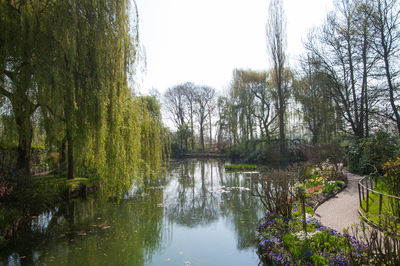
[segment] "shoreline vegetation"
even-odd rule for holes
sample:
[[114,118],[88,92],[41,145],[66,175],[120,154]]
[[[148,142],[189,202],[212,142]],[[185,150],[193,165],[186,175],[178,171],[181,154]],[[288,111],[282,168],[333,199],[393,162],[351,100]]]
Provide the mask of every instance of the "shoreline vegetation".
[[25,187],[21,189],[18,193],[26,193],[26,195],[17,196],[16,200],[26,200],[26,203],[20,202],[23,204],[23,208],[17,208],[19,206],[1,205],[0,214],[0,246],[6,245],[8,241],[15,237],[18,231],[29,223],[32,219],[36,219],[39,214],[61,203],[80,197],[85,197],[98,191],[101,187],[100,183],[94,183],[89,179],[76,177],[73,179],[69,179],[56,174],[49,174],[47,175],[35,176],[29,184],[24,184]]

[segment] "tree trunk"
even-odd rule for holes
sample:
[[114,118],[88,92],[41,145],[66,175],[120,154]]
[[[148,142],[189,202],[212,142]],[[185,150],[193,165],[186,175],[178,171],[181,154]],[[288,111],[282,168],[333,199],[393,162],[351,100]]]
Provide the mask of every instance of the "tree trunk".
[[27,136],[25,135],[32,135],[29,133],[23,133],[25,136],[21,136],[20,132],[18,150],[17,164],[16,166],[18,174],[24,175],[26,176],[30,174],[31,166],[30,162],[31,156],[31,148],[32,136]]
[[66,161],[66,148],[67,140],[66,135],[61,142],[60,153],[60,158],[59,163],[60,167],[60,171],[64,171],[65,169],[65,165],[64,165]]
[[285,135],[285,123],[284,119],[285,111],[284,101],[282,95],[281,88],[278,89],[279,97],[279,111],[278,109],[279,115],[279,128],[280,148],[280,156],[281,154],[280,162],[283,158],[283,155],[284,157],[286,152]]
[[194,132],[193,117],[193,111],[192,102],[190,105],[190,116],[191,132],[191,148],[193,151],[195,146],[194,139]]
[[30,175],[31,165],[31,145],[32,141],[33,131],[32,125],[30,119],[30,115],[26,115],[27,112],[19,111],[17,106],[15,109],[16,121],[18,133],[18,138],[19,138],[17,151],[18,151],[17,163],[16,168],[18,174],[27,176]]
[[202,151],[206,150],[205,149],[204,142],[204,132],[203,125],[201,122],[200,127],[200,136]]
[[74,177],[74,166],[73,149],[73,139],[71,135],[69,130],[67,130],[67,134],[68,152],[68,169],[67,178],[69,179],[73,179]]
[[210,151],[212,148],[212,123],[211,116],[211,112],[209,109],[209,125],[210,129],[209,127],[210,139]]

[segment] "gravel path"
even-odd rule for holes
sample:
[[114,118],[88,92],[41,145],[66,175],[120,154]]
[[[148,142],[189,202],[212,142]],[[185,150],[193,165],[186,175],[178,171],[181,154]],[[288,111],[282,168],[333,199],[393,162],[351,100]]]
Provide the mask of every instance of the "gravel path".
[[344,174],[346,174],[348,179],[348,183],[347,187],[343,191],[339,193],[333,198],[327,201],[317,208],[315,215],[319,222],[325,226],[330,227],[340,232],[343,232],[343,229],[349,227],[353,224],[358,223],[360,220],[358,212],[359,205],[358,192],[358,187],[357,185],[359,180],[362,179],[362,176],[356,175],[344,170]]

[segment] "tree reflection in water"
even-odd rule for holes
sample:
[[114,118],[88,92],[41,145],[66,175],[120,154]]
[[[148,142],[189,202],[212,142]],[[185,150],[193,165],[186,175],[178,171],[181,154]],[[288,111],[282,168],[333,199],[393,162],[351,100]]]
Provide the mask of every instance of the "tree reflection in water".
[[85,200],[77,199],[61,206],[48,213],[42,215],[32,222],[28,232],[23,233],[18,240],[0,251],[0,265],[13,265],[28,264],[53,265],[142,265],[151,260],[152,254],[161,247],[163,237],[168,237],[168,228],[163,227],[163,210],[157,207],[157,203],[162,201],[163,195],[162,190],[147,190],[148,195],[144,196],[144,190],[139,190],[134,198],[117,202],[104,201],[98,197]]
[[224,162],[215,160],[186,160],[174,166],[171,171],[174,177],[169,182],[166,193],[164,195],[164,204],[166,204],[166,213],[170,222],[174,222],[183,226],[194,227],[201,225],[208,225],[222,218],[227,220],[226,224],[233,227],[237,237],[237,245],[238,249],[246,249],[255,247],[254,231],[261,218],[263,217],[263,210],[259,200],[248,191],[242,191],[238,189],[234,189],[227,193],[222,193],[218,190],[222,187],[236,188],[241,187],[250,187],[250,175],[238,172],[226,173],[224,169]]
[[[192,245],[206,249],[210,246],[208,237],[219,243],[219,247],[210,247],[207,252],[215,252],[212,263],[225,262],[227,258],[221,258],[221,246],[226,246],[223,252],[231,252],[229,264],[254,262],[255,247],[254,232],[264,214],[260,201],[249,191],[237,189],[239,187],[250,187],[250,175],[242,173],[225,173],[223,161],[213,160],[185,160],[173,162],[166,176],[157,180],[150,180],[141,186],[137,186],[125,198],[118,201],[104,200],[100,194],[86,199],[76,199],[43,214],[33,221],[26,232],[21,232],[18,239],[0,250],[0,265],[40,264],[57,265],[157,265],[175,254],[174,266],[182,257],[174,248],[188,242],[173,243],[180,233],[179,240],[198,236],[199,232],[207,236],[199,236],[205,242]],[[186,252],[191,254],[193,260],[210,255],[201,253],[198,249],[187,247]],[[234,188],[227,192],[223,187]],[[208,261],[198,263],[208,265]],[[241,253],[237,250],[248,250]]]

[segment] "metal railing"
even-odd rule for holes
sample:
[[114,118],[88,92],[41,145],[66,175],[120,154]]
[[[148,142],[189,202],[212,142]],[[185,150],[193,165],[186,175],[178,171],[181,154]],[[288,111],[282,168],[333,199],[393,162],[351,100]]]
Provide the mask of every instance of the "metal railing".
[[[379,192],[375,190],[376,184],[376,178],[374,178],[370,176],[366,176],[359,181],[358,185],[359,199],[360,209],[361,209],[366,213],[370,212],[370,207],[371,195],[375,194],[380,196],[379,197],[379,204],[378,215],[382,215],[382,207],[384,199],[384,198],[388,198],[391,203],[392,207],[395,206],[400,206],[400,197],[394,196]],[[363,202],[364,200],[365,202],[365,207],[364,209]],[[396,212],[396,209],[391,211]]]

